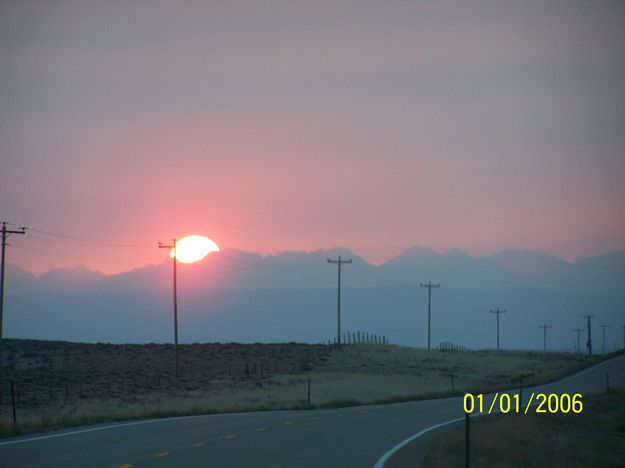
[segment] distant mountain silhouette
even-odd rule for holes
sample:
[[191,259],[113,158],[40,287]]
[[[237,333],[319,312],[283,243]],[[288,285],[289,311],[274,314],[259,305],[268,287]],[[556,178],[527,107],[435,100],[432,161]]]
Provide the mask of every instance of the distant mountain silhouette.
[[[395,343],[424,346],[428,293],[418,284],[430,280],[442,284],[433,294],[433,343],[445,340],[471,347],[492,347],[494,343],[494,323],[489,310],[499,306],[509,311],[502,319],[502,347],[541,349],[543,345],[538,323],[554,323],[550,333],[552,346],[571,350],[573,338],[572,329],[583,325],[582,315],[589,312],[612,327],[608,332],[608,347],[622,344],[622,334],[618,334],[625,308],[625,250],[567,262],[538,252],[506,250],[492,256],[474,257],[456,248],[442,254],[424,247],[415,246],[377,267],[342,247],[313,252],[289,251],[266,256],[232,249],[209,255],[204,261],[189,265],[179,265],[178,278],[181,341],[297,341],[320,342],[335,336],[337,267],[327,263],[327,258],[351,258],[353,263],[343,266],[343,329],[368,331],[386,335]],[[172,264],[169,260],[116,275],[105,275],[84,267],[54,269],[38,277],[13,265],[8,265],[6,279],[5,336],[80,341],[145,342],[171,341]],[[595,334],[595,350],[600,345]]]
[[[362,287],[411,285],[431,279],[453,289],[493,290],[522,288],[564,292],[571,291],[601,294],[622,294],[625,290],[625,250],[608,253],[594,257],[578,258],[571,263],[543,253],[524,250],[505,250],[492,256],[474,257],[459,249],[453,249],[443,254],[418,245],[376,267],[347,249],[339,248],[310,252],[288,251],[266,256],[234,249],[212,254],[198,264],[180,265],[178,270],[181,284],[188,289],[315,289],[333,287],[336,281],[335,267],[327,263],[327,258],[351,258],[353,263],[345,266],[344,285],[348,287]],[[108,276],[85,267],[54,269],[38,277],[14,265],[9,265],[8,270],[12,288],[17,291],[38,290],[159,290],[171,281],[171,260],[158,265],[150,265],[120,274]]]

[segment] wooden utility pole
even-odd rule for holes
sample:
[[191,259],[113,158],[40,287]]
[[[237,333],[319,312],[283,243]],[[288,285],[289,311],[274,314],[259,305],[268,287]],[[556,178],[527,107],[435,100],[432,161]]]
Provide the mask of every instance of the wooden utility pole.
[[592,350],[591,329],[591,318],[595,317],[593,316],[595,315],[583,315],[585,316],[583,317],[587,319],[587,328],[588,334],[587,343],[586,343],[588,351],[588,355],[592,355]]
[[490,313],[492,313],[496,314],[497,318],[497,351],[501,350],[500,349],[500,338],[499,329],[500,331],[499,324],[499,318],[500,314],[505,313],[507,312],[505,310],[501,310],[498,308],[495,310],[491,310]]
[[327,259],[327,263],[337,264],[338,270],[338,285],[337,308],[337,345],[340,349],[341,345],[341,272],[343,264],[352,264],[352,259],[347,260],[343,260],[339,254],[338,260]]
[[173,239],[173,245],[163,245],[160,241],[158,247],[161,248],[173,249],[173,296],[174,318],[175,344],[175,375],[178,380],[179,376],[179,356],[178,333],[177,306],[177,265],[176,246],[177,240]]
[[[20,228],[20,230],[13,230],[7,229],[7,223],[2,221],[1,240],[2,244],[1,248],[0,271],[0,382],[2,382],[4,377],[2,370],[3,366],[2,353],[3,321],[4,284],[5,270],[5,258],[6,254],[7,238],[12,234],[25,234],[25,228]],[[1,388],[0,390],[0,397],[1,395]]]
[[547,329],[553,327],[550,325],[543,324],[545,325],[540,325],[537,327],[542,328],[543,328],[544,332],[544,352],[546,352],[546,343]]
[[577,332],[577,352],[579,353],[581,352],[580,347],[580,338],[581,332],[584,330],[581,328],[577,328],[572,330]]
[[439,288],[441,284],[435,284],[437,285],[432,284],[431,280],[426,284],[420,283],[420,287],[424,288],[428,288],[428,350],[432,349],[431,348],[431,292],[432,288]]

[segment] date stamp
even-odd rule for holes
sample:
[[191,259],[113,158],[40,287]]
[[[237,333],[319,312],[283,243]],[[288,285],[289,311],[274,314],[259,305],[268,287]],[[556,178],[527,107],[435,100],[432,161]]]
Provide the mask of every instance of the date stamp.
[[469,393],[465,394],[463,402],[463,408],[466,414],[480,414],[485,413],[490,414],[496,412],[505,413],[519,413],[528,414],[530,411],[538,414],[554,414],[558,413],[567,414],[571,413],[578,414],[582,413],[583,409],[583,398],[581,394],[577,393],[572,395],[565,393],[561,394],[553,393],[550,394],[533,392],[529,394],[529,399],[526,404],[522,404],[520,394],[511,395],[497,392],[489,403],[483,394],[473,394]]

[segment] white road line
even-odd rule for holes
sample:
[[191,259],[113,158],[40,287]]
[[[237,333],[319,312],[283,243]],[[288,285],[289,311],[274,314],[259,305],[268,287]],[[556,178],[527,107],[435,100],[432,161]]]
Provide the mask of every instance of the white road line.
[[205,417],[218,416],[218,414],[209,414],[207,415],[196,415],[162,418],[138,421],[116,424],[105,426],[78,430],[40,436],[0,442],[0,446],[16,444],[61,437],[81,434],[131,426],[156,423],[162,422]]
[[[71,431],[34,437],[24,438],[13,440],[4,441],[0,442],[0,446],[16,444],[67,436],[113,429],[131,426],[180,420],[196,418],[213,418],[226,416],[228,413],[215,413],[213,414],[206,414],[159,418],[115,424],[98,427]],[[271,413],[288,413],[290,410],[279,410],[275,412],[259,412],[235,413],[238,414],[245,414],[262,413],[266,414]]]
[[[195,418],[224,416],[223,412],[216,414],[195,415],[143,420],[92,428],[40,436],[6,441],[0,442],[0,446],[10,445],[48,439],[81,434],[131,426]],[[375,468],[380,468],[389,457],[406,444],[426,433],[437,428],[460,420],[465,418],[459,418],[453,420],[444,422],[434,426],[425,429],[407,439],[384,454],[376,463]],[[570,376],[565,377],[559,381],[550,383],[544,385],[551,385],[568,380],[602,366],[621,356],[616,356],[615,358],[599,363]],[[278,411],[275,413],[288,413],[288,411]],[[247,413],[238,413],[242,415]]]
[[395,446],[385,453],[378,460],[374,466],[374,468],[382,468],[388,459],[393,455],[399,450],[409,443],[427,433],[440,427],[464,420],[465,416],[440,423],[429,427],[411,436]]
[[[428,427],[404,440],[385,453],[379,458],[373,468],[382,468],[389,458],[406,445],[411,442],[429,432],[446,425],[463,420],[466,417],[462,417],[447,421]],[[603,366],[609,363],[620,356],[615,356],[615,358],[611,358],[610,360],[601,362],[557,381],[537,386],[526,388],[527,390],[558,384],[579,376]],[[484,415],[488,413],[480,413],[482,414],[471,415],[471,417]],[[509,393],[515,391],[512,389],[504,392]],[[497,413],[500,411],[494,411]]]
[[557,381],[539,385],[539,387],[558,384],[565,382],[569,380],[597,369],[597,368],[607,366],[605,365],[611,364],[613,360],[621,356],[616,356],[606,361],[601,362],[587,368],[581,370],[575,373],[565,377]]

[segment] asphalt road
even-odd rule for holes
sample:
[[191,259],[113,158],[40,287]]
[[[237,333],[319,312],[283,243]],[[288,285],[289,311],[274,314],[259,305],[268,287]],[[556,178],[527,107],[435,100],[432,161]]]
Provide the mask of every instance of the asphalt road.
[[[9,439],[0,442],[0,467],[62,466],[66,467],[105,466],[110,467],[177,466],[231,467],[371,467],[385,463],[386,467],[415,465],[415,458],[406,458],[407,448],[421,443],[420,437],[395,452],[396,447],[410,437],[432,426],[463,417],[462,398],[452,398],[376,406],[366,406],[334,410],[286,411],[212,415],[140,421],[128,423],[91,426],[77,429]],[[524,400],[533,391],[593,394],[605,391],[606,373],[610,373],[610,386],[625,388],[625,354],[552,384],[524,389]],[[484,401],[491,401],[488,395]]]

